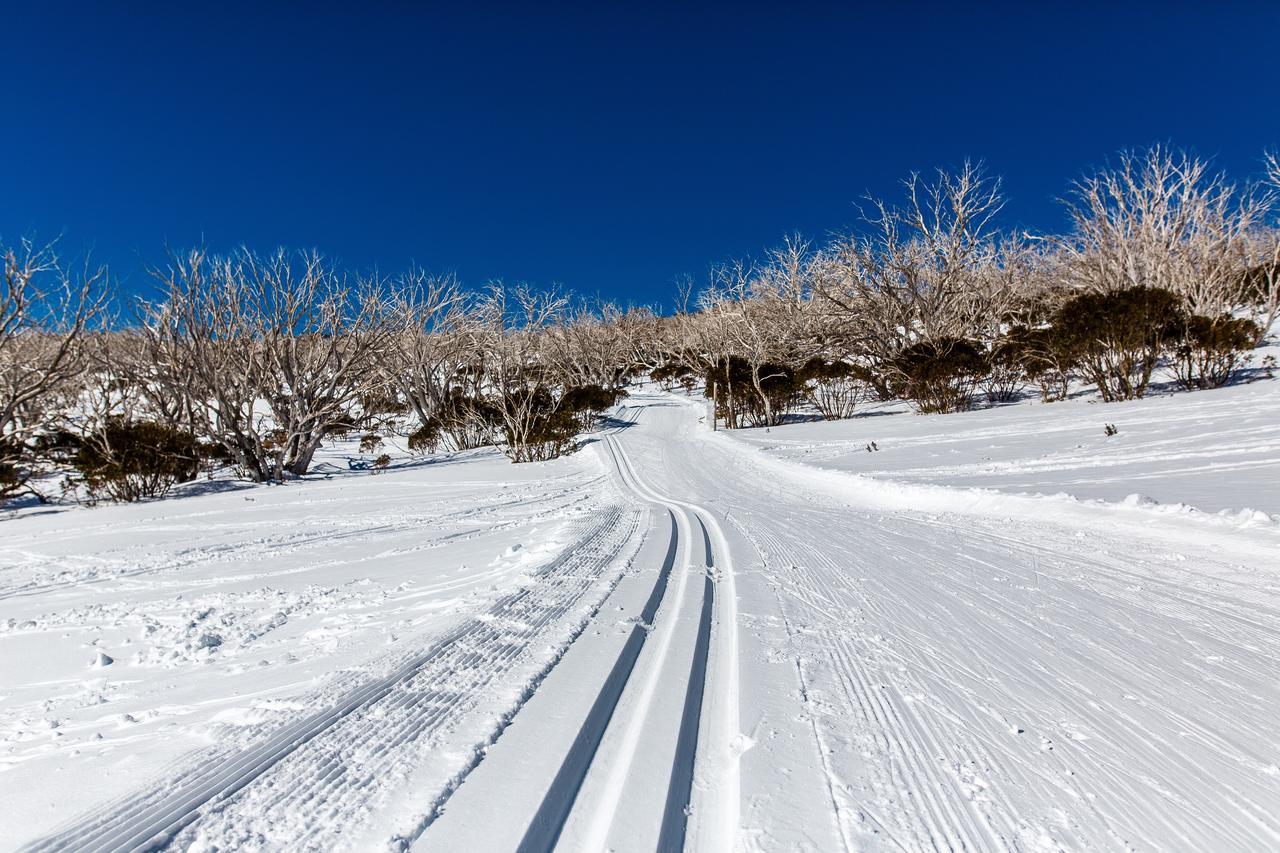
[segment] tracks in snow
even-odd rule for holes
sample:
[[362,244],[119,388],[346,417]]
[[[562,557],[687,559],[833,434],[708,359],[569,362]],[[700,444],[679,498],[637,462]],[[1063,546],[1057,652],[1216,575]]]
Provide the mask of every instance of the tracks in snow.
[[[486,612],[416,654],[404,656],[383,677],[333,688],[322,710],[300,714],[245,746],[212,750],[155,786],[109,805],[29,848],[107,851],[184,847],[310,850],[331,848],[355,831],[381,831],[380,810],[411,786],[413,772],[490,693],[532,667],[529,649],[541,642],[558,643],[553,659],[527,681],[522,698],[475,743],[463,766],[442,789],[414,795],[425,810],[399,841],[407,846],[428,829],[443,805],[578,635],[602,599],[602,577],[637,531],[641,512],[611,505],[580,525],[573,544],[537,574],[530,586],[503,597]],[[605,435],[602,446],[627,490],[667,511],[671,540],[644,607],[563,759],[519,848],[524,851],[551,850],[572,816],[586,847],[603,847],[619,816],[651,807],[659,850],[730,849],[736,837],[739,805],[737,640],[733,564],[722,528],[707,509],[660,495],[644,481],[616,435]],[[638,755],[649,763],[657,753],[671,756],[664,790],[639,792],[627,786]],[[572,815],[586,784],[590,793],[582,814]]]
[[[685,569],[677,578],[672,601],[662,610],[669,615],[662,624],[644,626],[657,635],[649,663],[635,685],[637,699],[628,719],[618,721],[619,736],[581,844],[584,849],[603,849],[617,813],[631,766],[643,745],[644,731],[662,681],[671,679],[670,670],[684,665],[673,645],[675,615],[680,610],[697,550],[702,550],[703,591],[696,636],[689,660],[689,678],[676,737],[676,745],[659,831],[658,850],[683,850],[689,835],[689,818],[694,818],[693,846],[699,849],[731,849],[738,821],[738,690],[736,610],[732,564],[727,543],[716,519],[704,508],[663,496],[647,485],[614,434],[604,438],[605,447],[625,485],[642,498],[667,509],[673,521],[672,537],[684,541]],[[717,611],[716,586],[723,588]],[[645,613],[655,614],[652,599]],[[716,566],[715,551],[721,554],[720,566]],[[694,521],[701,535],[694,537]],[[660,578],[664,593],[668,583]],[[549,849],[530,846],[523,850]],[[703,783],[695,789],[695,777]]]
[[[733,613],[732,566],[721,529],[707,510],[659,495],[642,479],[615,433],[603,436],[602,449],[626,487],[642,499],[665,509],[670,529],[668,548],[644,604],[517,847],[523,853],[554,850],[572,821],[576,832],[569,843],[576,849],[605,849],[621,815],[632,820],[641,809],[653,808],[655,821],[638,821],[657,828],[655,837],[628,836],[628,842],[669,852],[685,849],[687,842],[697,849],[730,849],[736,828],[738,791],[736,757],[730,754],[737,731],[735,618]],[[637,758],[667,753],[671,756],[661,796],[631,787]],[[691,608],[697,614],[693,632],[678,629]],[[674,717],[658,713],[658,704],[680,710]],[[671,697],[671,684],[683,684],[683,697]],[[685,607],[690,595],[701,593],[695,608]]]
[[[247,748],[214,754],[155,788],[117,803],[31,848],[95,851],[154,849],[175,840],[185,844],[199,842],[221,848],[324,849],[368,815],[379,791],[403,781],[435,739],[478,703],[480,693],[513,669],[539,639],[552,640],[557,626],[570,619],[634,535],[640,514],[612,505],[580,524],[573,544],[539,572],[531,585],[499,599],[482,618],[471,620],[384,676],[334,698],[325,708],[280,727]],[[586,623],[585,615],[558,641],[561,654]],[[449,792],[437,795],[436,810]]]

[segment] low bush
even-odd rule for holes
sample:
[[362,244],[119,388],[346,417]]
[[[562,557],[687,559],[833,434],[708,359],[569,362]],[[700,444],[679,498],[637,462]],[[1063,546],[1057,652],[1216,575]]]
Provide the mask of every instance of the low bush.
[[986,354],[986,371],[979,384],[986,396],[989,403],[1002,403],[1016,399],[1028,380],[1022,361],[1022,353],[1016,341],[1005,336],[996,340]]
[[852,417],[857,406],[870,392],[867,369],[844,360],[829,361],[819,358],[814,358],[804,364],[795,375],[804,395],[827,421]]
[[620,388],[607,388],[597,385],[575,386],[564,392],[559,405],[578,416],[580,429],[585,430],[593,428],[600,415],[606,410],[617,404],[619,400],[627,396],[627,392]]
[[455,389],[439,408],[409,436],[408,445],[412,453],[427,453],[439,450],[458,451],[481,447],[490,442],[490,436],[498,420],[498,413],[495,407],[486,401]]
[[753,365],[745,359],[734,356],[721,359],[706,370],[703,395],[715,401],[716,416],[723,419],[727,428],[773,426],[781,423],[797,402],[802,392],[802,384],[794,370],[784,365],[771,363]]
[[1011,358],[1021,371],[1022,379],[1036,385],[1044,403],[1066,399],[1074,363],[1074,358],[1069,343],[1055,327],[1035,327],[1015,326],[1008,331],[997,344],[1003,357]]
[[673,390],[675,383],[679,382],[683,383],[684,379],[693,377],[693,371],[683,363],[676,361],[671,361],[654,368],[650,373],[650,379],[660,384],[663,389],[669,391]]
[[1231,380],[1233,374],[1247,359],[1247,353],[1260,337],[1259,325],[1248,319],[1223,316],[1212,318],[1193,314],[1186,319],[1181,342],[1178,346],[1173,363],[1174,374],[1181,385],[1189,390],[1221,387]]
[[524,390],[506,395],[499,403],[500,422],[505,452],[515,462],[546,461],[568,453],[573,447],[580,425],[578,413],[561,405],[544,386],[529,390]]
[[1175,347],[1182,336],[1184,321],[1179,298],[1168,290],[1144,287],[1101,293],[1080,294],[1065,303],[1054,316],[1053,324],[1059,344],[1107,402],[1139,398],[1145,395],[1153,372],[1161,356]]
[[908,347],[898,354],[893,363],[897,395],[909,401],[922,413],[943,413],[971,409],[975,392],[987,369],[986,355],[979,345],[967,340],[956,338],[941,338],[934,341],[921,342]]
[[71,463],[92,501],[106,497],[116,501],[131,502],[164,495],[176,484],[194,479],[200,470],[201,461],[209,455],[191,433],[157,422],[114,419],[78,441]]

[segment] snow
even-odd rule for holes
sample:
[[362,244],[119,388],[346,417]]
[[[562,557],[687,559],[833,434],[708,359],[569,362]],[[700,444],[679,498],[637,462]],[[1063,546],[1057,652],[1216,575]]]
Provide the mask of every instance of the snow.
[[[1188,505],[1210,513],[1248,508],[1280,516],[1280,429],[1280,411],[1273,381],[1263,380],[1208,392],[1157,394],[1147,399],[1105,404],[1083,391],[1071,400],[1047,404],[1029,401],[939,417],[917,416],[901,404],[873,404],[849,421],[798,423],[772,429],[743,431],[742,439],[778,457],[895,482],[986,488],[1010,493],[1067,494],[1082,499]],[[1113,423],[1119,432],[1107,437],[1105,425]],[[872,441],[879,450],[866,450]]]
[[517,467],[487,451],[417,461],[399,453],[389,472],[350,471],[335,447],[323,476],[280,487],[200,486],[179,497],[135,506],[18,511],[5,518],[0,566],[0,838],[93,850],[170,840],[176,849],[546,849],[649,849],[682,836],[689,849],[1265,849],[1280,843],[1280,425],[1280,379],[1104,406],[1084,395],[1053,405],[1029,401],[959,415],[921,416],[884,406],[848,421],[711,433],[702,400],[638,392],[573,457]]
[[513,466],[495,453],[484,453],[430,464],[406,461],[392,473],[342,476],[283,486],[207,493],[131,506],[21,511],[3,521],[6,535],[0,549],[0,795],[0,837],[15,844],[46,834],[62,821],[132,790],[190,751],[246,744],[263,732],[324,705],[352,683],[393,668],[409,649],[421,649],[512,591],[532,584],[535,574],[573,540],[574,526],[608,508],[612,491],[597,461],[588,454],[538,466]]

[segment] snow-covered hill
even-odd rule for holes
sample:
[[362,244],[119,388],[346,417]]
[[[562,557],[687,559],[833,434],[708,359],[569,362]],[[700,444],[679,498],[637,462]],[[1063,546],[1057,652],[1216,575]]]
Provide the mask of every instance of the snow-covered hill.
[[94,850],[173,842],[180,849],[364,849],[391,844],[429,849],[729,849],[1258,849],[1280,845],[1280,489],[1276,488],[1280,380],[1105,406],[1082,399],[947,416],[873,414],[847,421],[713,435],[700,402],[658,393],[635,395],[575,457],[515,467],[485,452],[277,487],[214,491],[128,507],[22,511],[0,522],[0,801],[0,839]]

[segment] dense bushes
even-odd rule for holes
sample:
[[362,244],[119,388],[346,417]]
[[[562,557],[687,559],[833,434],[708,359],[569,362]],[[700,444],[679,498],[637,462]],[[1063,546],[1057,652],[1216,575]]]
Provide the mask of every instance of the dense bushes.
[[1083,293],[1067,301],[1054,317],[1053,324],[1062,346],[1087,379],[1096,386],[1104,401],[1128,400],[1143,397],[1160,357],[1178,340],[1184,321],[1178,297],[1167,290],[1139,287],[1104,293]]
[[121,419],[113,419],[100,428],[81,438],[62,437],[61,449],[74,449],[70,461],[91,500],[107,499],[129,502],[165,495],[176,484],[193,480],[199,472],[202,460],[210,455],[191,433],[155,422],[133,422]]
[[779,424],[796,403],[801,391],[801,384],[795,370],[784,365],[767,362],[754,364],[741,357],[732,356],[720,360],[708,367],[704,376],[704,396],[713,399],[718,418],[722,417],[729,428],[739,428],[743,426],[771,426]]
[[[911,341],[890,355],[813,356],[799,363],[767,360],[757,361],[733,355],[708,361],[702,372],[705,396],[714,400],[716,416],[729,428],[776,425],[803,399],[827,419],[850,417],[862,398],[903,399],[921,413],[944,413],[970,409],[981,395],[991,404],[1016,400],[1028,385],[1036,386],[1044,402],[1065,399],[1073,379],[1095,386],[1105,402],[1134,399],[1146,394],[1158,368],[1163,364],[1184,389],[1215,388],[1230,381],[1261,334],[1252,320],[1225,315],[1211,318],[1190,313],[1184,299],[1172,291],[1151,287],[1131,287],[1108,291],[1052,292],[1026,302],[976,339],[945,335]],[[684,371],[668,361],[653,372],[655,379],[669,381]],[[830,352],[834,335],[827,335],[821,345]]]
[[1215,318],[1194,315],[1186,318],[1173,363],[1173,369],[1178,382],[1187,390],[1220,387],[1228,382],[1245,358],[1245,354],[1260,337],[1259,326],[1249,319],[1224,316]]
[[942,338],[935,341],[926,341],[907,347],[892,362],[893,379],[892,384],[898,395],[909,401],[922,413],[940,413],[960,411],[970,408],[979,383],[987,373],[987,360],[981,348],[971,341],[955,338]]

